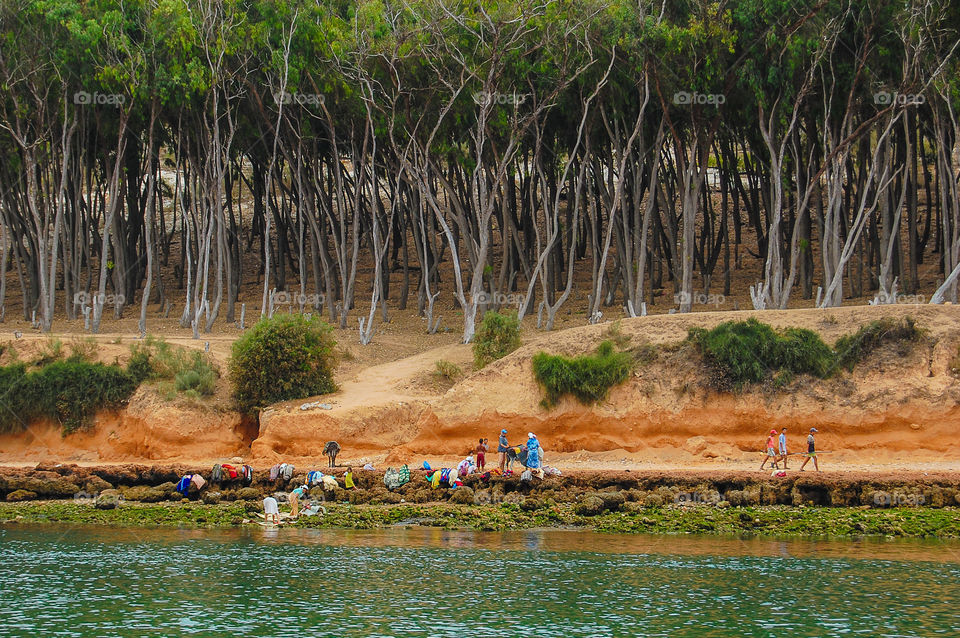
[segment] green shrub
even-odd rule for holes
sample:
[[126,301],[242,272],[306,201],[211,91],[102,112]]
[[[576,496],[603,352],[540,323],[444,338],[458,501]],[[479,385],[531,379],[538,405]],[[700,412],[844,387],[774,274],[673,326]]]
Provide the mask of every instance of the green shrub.
[[715,366],[736,385],[762,381],[771,367],[781,367],[770,365],[775,356],[777,336],[772,328],[752,318],[744,322],[728,321],[720,324],[710,331],[700,328],[690,328],[688,338],[699,347],[711,364]]
[[71,353],[67,359],[78,361],[95,362],[99,348],[95,339],[91,337],[80,338],[72,338],[68,345]]
[[495,311],[486,312],[480,325],[476,332],[473,345],[474,363],[475,368],[479,369],[492,362],[505,356],[520,347],[520,325],[516,311],[502,314]]
[[626,380],[633,368],[634,363],[633,358],[628,352],[615,352],[612,341],[603,341],[595,354],[578,356],[573,358],[539,352],[533,358],[533,369],[536,380],[547,391],[542,405],[553,406],[564,394],[571,394],[582,403],[590,404],[605,398],[610,388]]
[[86,426],[98,410],[118,407],[129,398],[136,388],[136,382],[130,375],[118,366],[69,359],[64,361],[56,361],[37,370],[27,372],[25,364],[17,363],[0,368],[0,395],[7,409],[0,411],[0,431],[21,431],[30,421],[41,418],[59,421],[65,434]]
[[835,357],[833,351],[822,340],[818,334],[810,330],[795,328],[787,328],[781,335],[777,346],[776,359],[778,364],[784,369],[796,374],[810,374],[823,379],[832,372]]
[[64,355],[62,341],[55,338],[48,338],[40,347],[37,357],[31,361],[31,364],[38,367],[42,367],[59,360],[63,359]]
[[696,345],[715,370],[710,382],[719,389],[740,389],[744,384],[762,382],[775,372],[774,387],[781,387],[789,383],[795,374],[808,374],[821,378],[830,377],[840,366],[851,370],[856,363],[883,342],[918,339],[923,333],[909,317],[901,321],[890,318],[881,319],[861,327],[855,334],[841,337],[832,349],[813,331],[790,327],[779,332],[753,318],[740,322],[731,321],[722,323],[711,330],[691,327],[687,339]]
[[839,337],[834,346],[837,356],[837,365],[850,370],[869,353],[884,343],[905,341],[914,342],[920,339],[924,333],[921,329],[917,327],[913,318],[909,317],[899,320],[889,317],[885,317],[871,322],[859,328],[856,333]]
[[138,385],[153,377],[154,372],[151,360],[151,354],[148,349],[135,346],[131,347],[132,353],[127,365],[127,373],[134,379]]
[[214,394],[219,371],[206,353],[177,346],[172,346],[163,340],[147,336],[143,343],[131,345],[131,356],[127,365],[127,371],[138,383],[148,380],[171,380],[175,389],[180,392],[192,391],[199,396],[209,396]]
[[217,370],[204,354],[195,350],[190,356],[186,367],[177,373],[174,380],[176,389],[181,392],[192,390],[202,396],[210,396],[214,394],[219,374]]
[[332,327],[316,316],[307,319],[303,315],[282,313],[269,319],[263,318],[233,344],[229,367],[236,400],[241,410],[248,411],[280,401],[302,398],[336,391],[332,376],[335,359],[334,350],[336,343],[332,335]]
[[454,382],[462,376],[463,372],[461,368],[452,362],[444,360],[439,360],[435,362],[435,369],[433,372],[433,376],[439,380],[445,380],[449,382]]
[[790,328],[779,334],[770,326],[751,318],[746,321],[730,321],[721,323],[713,329],[691,328],[687,338],[697,346],[718,373],[711,380],[718,389],[741,388],[744,384],[761,382],[773,372],[778,372],[781,381],[787,378],[784,373],[808,373],[822,378],[828,376],[833,369],[834,353],[814,332],[804,329]]

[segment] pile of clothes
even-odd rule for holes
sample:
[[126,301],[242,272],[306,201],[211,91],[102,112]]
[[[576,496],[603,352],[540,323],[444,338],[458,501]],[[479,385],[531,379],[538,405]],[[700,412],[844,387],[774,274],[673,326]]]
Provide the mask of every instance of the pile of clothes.
[[442,484],[447,484],[452,490],[463,485],[461,478],[452,468],[442,468],[437,470],[430,470],[426,475],[427,482],[430,482],[432,488],[436,489]]
[[198,491],[202,489],[206,482],[200,474],[186,474],[180,479],[175,488],[185,499],[188,496],[190,489],[194,488]]

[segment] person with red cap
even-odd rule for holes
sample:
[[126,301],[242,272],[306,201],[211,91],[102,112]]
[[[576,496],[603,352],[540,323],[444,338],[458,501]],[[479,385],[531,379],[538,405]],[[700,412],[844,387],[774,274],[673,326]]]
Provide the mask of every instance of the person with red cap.
[[777,434],[776,430],[770,430],[770,432],[766,444],[766,453],[760,468],[762,471],[766,462],[770,461],[774,469],[779,469],[775,447],[775,438]]

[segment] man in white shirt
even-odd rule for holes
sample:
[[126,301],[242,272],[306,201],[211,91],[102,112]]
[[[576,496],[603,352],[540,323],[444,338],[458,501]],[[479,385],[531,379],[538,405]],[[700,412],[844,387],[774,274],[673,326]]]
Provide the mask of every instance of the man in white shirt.
[[783,427],[779,436],[778,439],[779,452],[780,458],[783,462],[783,468],[787,470],[787,461],[788,455],[786,441],[786,434],[787,428]]

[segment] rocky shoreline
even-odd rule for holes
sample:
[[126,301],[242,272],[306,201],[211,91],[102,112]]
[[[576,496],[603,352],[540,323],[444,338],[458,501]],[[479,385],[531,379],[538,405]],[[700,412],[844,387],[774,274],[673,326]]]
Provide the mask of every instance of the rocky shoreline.
[[[311,488],[309,498],[327,508],[324,516],[302,518],[291,524],[306,527],[368,528],[407,525],[493,530],[547,527],[572,527],[621,532],[672,533],[714,533],[821,536],[855,536],[864,535],[960,538],[960,477],[948,474],[912,478],[812,473],[779,477],[743,472],[589,472],[522,482],[518,476],[494,477],[485,482],[479,475],[467,476],[461,488],[431,488],[422,470],[411,470],[411,482],[391,491],[383,484],[383,472],[355,470],[356,490]],[[265,495],[277,495],[282,502],[288,490],[305,482],[305,472],[296,472],[290,481],[270,481],[267,470],[258,470],[249,486],[236,481],[206,486],[184,498],[174,487],[183,474],[207,472],[186,466],[154,466],[134,465],[85,467],[58,464],[24,468],[0,468],[0,521],[124,525],[234,526],[256,522]],[[331,471],[340,484],[345,467]]]

